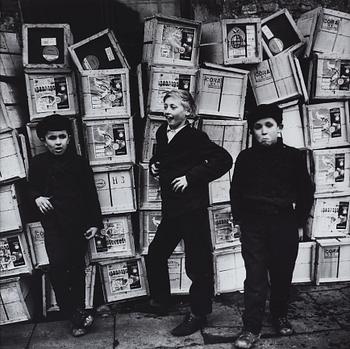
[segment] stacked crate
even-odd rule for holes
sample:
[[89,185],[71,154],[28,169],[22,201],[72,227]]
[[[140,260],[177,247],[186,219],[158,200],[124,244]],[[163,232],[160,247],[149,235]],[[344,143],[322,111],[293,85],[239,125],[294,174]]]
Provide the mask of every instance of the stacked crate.
[[86,152],[94,173],[95,182],[102,211],[104,228],[93,238],[89,240],[88,257],[90,263],[98,263],[103,289],[104,297],[107,302],[117,301],[147,295],[147,284],[143,259],[135,253],[132,223],[132,212],[136,211],[136,197],[134,177],[135,149],[133,133],[133,118],[131,113],[129,79],[129,66],[114,34],[111,30],[106,29],[69,47],[71,55],[80,75],[81,102],[83,107],[82,118]]
[[307,146],[312,150],[314,179],[316,189],[315,200],[308,226],[309,236],[316,241],[317,249],[316,253],[315,272],[316,283],[350,280],[350,182],[350,127],[349,108],[350,86],[350,53],[349,49],[350,35],[350,14],[323,8],[318,8],[302,15],[297,24],[307,39],[307,44],[304,54],[305,59],[309,66],[308,77],[308,91],[310,98],[310,103],[304,106],[303,120],[305,127],[305,137]]

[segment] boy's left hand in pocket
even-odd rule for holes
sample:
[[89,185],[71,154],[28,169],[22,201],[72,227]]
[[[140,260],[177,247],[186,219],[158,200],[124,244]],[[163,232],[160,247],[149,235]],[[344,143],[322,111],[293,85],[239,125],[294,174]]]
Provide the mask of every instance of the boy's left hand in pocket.
[[90,227],[84,234],[85,238],[89,240],[90,239],[94,237],[98,231],[98,228],[96,227]]
[[176,192],[179,190],[182,192],[187,188],[188,184],[186,177],[187,176],[184,176],[176,178],[171,182],[173,190]]

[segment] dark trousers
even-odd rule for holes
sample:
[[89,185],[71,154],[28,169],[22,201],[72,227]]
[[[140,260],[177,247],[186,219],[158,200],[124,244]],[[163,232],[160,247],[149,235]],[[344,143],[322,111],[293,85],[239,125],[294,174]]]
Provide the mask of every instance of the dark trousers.
[[149,247],[146,263],[151,298],[160,303],[167,305],[170,301],[170,286],[168,268],[168,259],[181,239],[184,239],[185,251],[185,263],[186,273],[192,282],[190,289],[190,304],[192,313],[199,316],[208,314],[212,312],[213,278],[212,247],[211,243],[209,222],[207,208],[193,211],[177,217],[171,217],[163,216],[162,220],[158,228],[155,236]]
[[256,334],[260,332],[262,323],[269,284],[268,283],[268,273],[270,278],[270,300],[269,304],[271,316],[276,317],[286,316],[288,309],[289,292],[296,258],[298,250],[298,232],[293,213],[275,217],[257,216],[251,217],[243,222],[241,226],[242,234],[241,238],[242,246],[242,255],[244,260],[246,272],[246,278],[244,284],[244,297],[245,309],[243,315],[243,323],[245,329]]
[[56,299],[61,311],[69,315],[73,313],[76,309],[85,309],[85,259],[84,259],[87,247],[87,241],[83,236],[83,232],[74,231],[64,232],[51,228],[45,228],[45,244],[50,264],[49,269],[49,277],[55,293]]

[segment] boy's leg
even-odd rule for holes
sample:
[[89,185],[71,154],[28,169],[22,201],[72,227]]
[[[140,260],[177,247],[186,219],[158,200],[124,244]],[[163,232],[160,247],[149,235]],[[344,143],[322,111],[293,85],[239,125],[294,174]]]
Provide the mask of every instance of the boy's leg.
[[168,259],[181,239],[181,234],[178,227],[178,223],[179,217],[171,218],[164,216],[159,225],[155,236],[149,247],[147,256],[145,257],[148,281],[150,290],[151,299],[163,306],[168,306],[170,301],[170,287],[168,267]]
[[242,224],[241,228],[242,232],[241,240],[242,246],[242,256],[244,260],[246,272],[246,278],[244,284],[244,301],[245,307],[243,315],[243,322],[244,330],[253,333],[254,335],[258,335],[261,329],[264,314],[268,288],[267,267],[267,262],[268,258],[267,254],[266,233],[264,229],[265,225],[262,221],[262,217],[254,217],[247,223]]

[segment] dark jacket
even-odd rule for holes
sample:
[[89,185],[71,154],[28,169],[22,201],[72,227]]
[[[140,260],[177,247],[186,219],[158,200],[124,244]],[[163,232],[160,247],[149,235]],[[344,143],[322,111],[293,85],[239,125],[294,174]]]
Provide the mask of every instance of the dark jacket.
[[85,159],[71,151],[67,151],[63,156],[55,156],[48,152],[37,155],[31,161],[29,169],[29,184],[31,199],[34,200],[40,196],[44,196],[51,197],[50,201],[55,209],[41,216],[41,219],[44,229],[54,225],[58,228],[71,231],[73,229],[84,230],[91,227],[103,228],[102,217],[93,175],[90,165]]
[[256,144],[252,147],[242,151],[237,158],[230,190],[230,194],[233,218],[238,222],[250,219],[252,215],[256,215],[273,216],[294,211],[294,205],[298,226],[302,227],[305,223],[313,203],[314,188],[307,170],[306,163],[301,151],[297,149],[279,142],[271,147],[266,147]]
[[[150,165],[158,160],[160,164],[159,178],[160,182],[163,215],[176,216],[197,209],[207,207],[209,203],[209,196],[208,183],[220,177],[228,171],[232,166],[232,159],[229,153],[223,148],[211,141],[205,133],[194,128],[188,125],[181,129],[169,143],[167,137],[167,124],[163,124],[158,129],[156,135],[157,145],[155,154],[150,161]],[[189,186],[182,192],[180,191],[174,192],[171,183],[175,178],[185,175]]]

